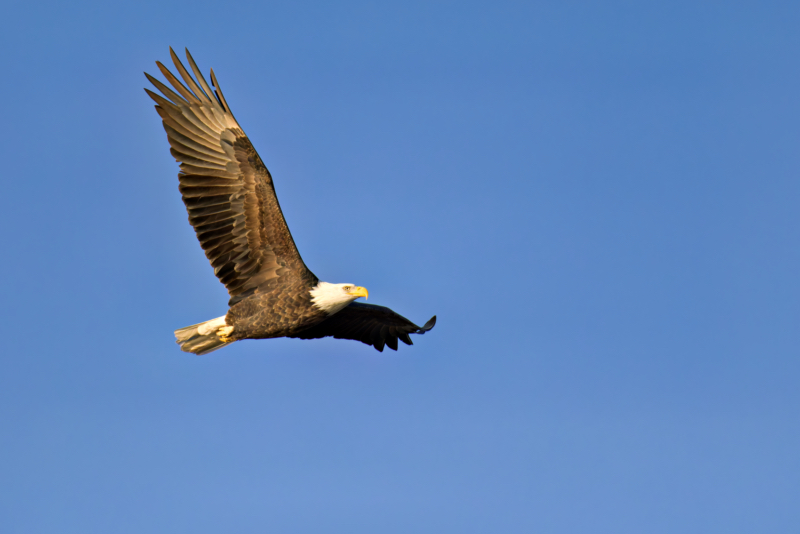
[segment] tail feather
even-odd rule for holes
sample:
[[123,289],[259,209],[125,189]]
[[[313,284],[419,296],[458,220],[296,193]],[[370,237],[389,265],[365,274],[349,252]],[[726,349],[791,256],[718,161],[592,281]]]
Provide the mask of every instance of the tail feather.
[[218,318],[182,328],[175,331],[176,342],[179,344],[182,351],[200,355],[207,354],[216,350],[229,343],[227,343],[219,339],[217,332],[220,327],[226,326],[225,315]]

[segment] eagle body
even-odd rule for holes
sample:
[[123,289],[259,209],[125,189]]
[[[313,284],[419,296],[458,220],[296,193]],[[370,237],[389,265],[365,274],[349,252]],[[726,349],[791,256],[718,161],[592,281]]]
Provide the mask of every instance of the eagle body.
[[191,224],[216,276],[227,288],[230,297],[227,315],[174,331],[181,350],[204,355],[237,340],[288,337],[307,339],[326,337],[357,340],[382,351],[386,345],[397,351],[398,339],[411,346],[410,334],[423,334],[435,326],[435,316],[421,328],[388,308],[355,302],[358,297],[367,297],[367,289],[351,284],[332,284],[322,281],[310,271],[301,258],[282,213],[270,173],[230,110],[212,69],[211,78],[214,89],[208,84],[187,49],[186,55],[193,77],[170,48],[171,58],[184,84],[160,62],[156,62],[171,87],[144,73],[161,94],[144,89],[155,102],[170,144],[170,152],[180,164],[179,187]]
[[314,305],[310,291],[312,287],[303,287],[296,290],[279,289],[251,296],[233,305],[225,316],[226,324],[234,327],[230,340],[247,339],[261,339],[291,336],[326,319],[328,315],[325,311]]

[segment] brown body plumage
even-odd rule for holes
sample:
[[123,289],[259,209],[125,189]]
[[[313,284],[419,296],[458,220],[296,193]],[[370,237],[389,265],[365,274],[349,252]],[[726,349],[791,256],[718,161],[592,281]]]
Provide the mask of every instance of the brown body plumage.
[[230,293],[229,310],[226,316],[175,331],[182,350],[203,355],[235,340],[283,337],[309,339],[330,336],[361,341],[382,351],[385,344],[396,351],[398,339],[410,345],[409,333],[425,333],[435,325],[435,317],[421,328],[387,308],[352,302],[357,296],[366,296],[366,289],[346,284],[333,285],[322,283],[304,264],[285,221],[276,196],[271,175],[231,112],[212,70],[211,78],[215,91],[207,84],[187,49],[187,59],[194,74],[193,78],[170,48],[171,56],[184,85],[161,62],[156,63],[173,89],[144,73],[163,96],[146,89],[163,121],[173,156],[180,163],[179,188],[198,239],[217,276]]

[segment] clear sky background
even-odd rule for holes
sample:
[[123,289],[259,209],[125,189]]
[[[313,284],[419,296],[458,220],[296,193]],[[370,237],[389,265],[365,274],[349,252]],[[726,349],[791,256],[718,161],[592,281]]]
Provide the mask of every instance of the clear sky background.
[[[0,23],[2,192],[0,196],[2,329],[0,384],[0,531],[7,533],[622,533],[701,533],[790,532],[800,524],[800,157],[800,5],[795,2],[255,2],[38,2],[7,0]],[[201,358],[178,351],[172,330],[225,314],[227,301],[186,220],[164,130],[143,88],[170,47],[189,47],[204,73],[213,66],[235,114],[269,167],[290,228],[306,263],[321,279],[367,286],[373,303],[387,305],[419,324],[438,314],[437,328],[396,353],[346,341],[248,340]]]

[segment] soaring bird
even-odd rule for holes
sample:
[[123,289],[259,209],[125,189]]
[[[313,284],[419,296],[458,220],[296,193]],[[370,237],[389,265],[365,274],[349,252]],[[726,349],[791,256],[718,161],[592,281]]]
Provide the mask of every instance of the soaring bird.
[[185,85],[160,62],[155,63],[173,88],[145,73],[146,77],[162,94],[144,89],[155,102],[171,147],[170,152],[179,164],[179,187],[191,224],[215,274],[229,291],[229,311],[223,316],[176,330],[175,335],[182,351],[204,355],[238,340],[286,337],[305,339],[328,337],[356,340],[383,351],[385,345],[397,351],[398,339],[409,345],[413,344],[408,334],[423,334],[434,327],[436,316],[420,327],[386,307],[355,302],[356,298],[369,296],[366,288],[350,283],[330,283],[319,280],[303,262],[281,211],[271,175],[233,115],[212,69],[210,75],[214,90],[207,83],[187,49],[186,57],[194,79],[170,47],[171,58]]

